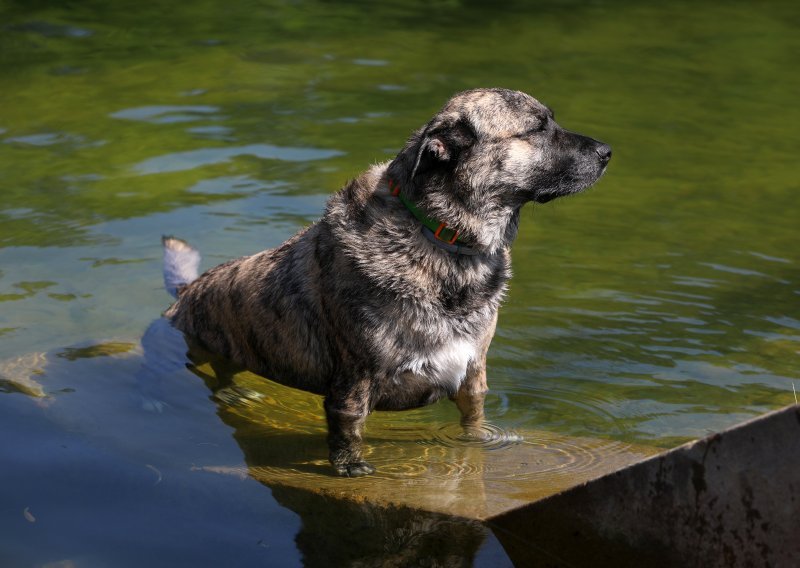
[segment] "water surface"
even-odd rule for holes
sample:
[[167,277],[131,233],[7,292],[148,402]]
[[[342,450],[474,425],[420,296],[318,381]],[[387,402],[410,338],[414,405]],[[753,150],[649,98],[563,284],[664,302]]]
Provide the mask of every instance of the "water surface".
[[[6,2],[0,5],[0,495],[0,565],[37,566],[66,560],[76,566],[293,565],[406,562],[495,566],[507,561],[495,539],[479,524],[397,509],[372,508],[260,483],[247,473],[274,466],[263,450],[273,432],[281,468],[324,464],[323,421],[318,398],[262,386],[250,376],[239,377],[232,390],[211,392],[208,381],[184,368],[163,370],[164,409],[143,408],[136,374],[141,365],[140,337],[169,303],[161,283],[159,238],[170,232],[192,241],[204,254],[204,267],[276,245],[320,215],[328,195],[372,163],[388,159],[456,91],[483,85],[524,89],[552,107],[561,125],[611,143],[615,157],[598,187],[576,197],[526,209],[513,253],[515,274],[489,356],[490,393],[486,408],[492,429],[536,434],[569,464],[578,464],[568,439],[596,440],[601,453],[629,447],[667,448],[794,401],[792,385],[800,386],[800,261],[797,244],[798,61],[800,13],[792,2],[680,2],[658,7],[625,1],[504,3],[504,9],[471,2],[340,3],[308,2],[198,2],[165,6],[152,2]],[[380,464],[382,446],[423,452],[385,465],[386,475],[413,476],[421,455],[434,455],[453,444],[456,410],[446,402],[416,412],[375,415],[367,426]],[[438,471],[445,484],[479,463],[468,455],[464,462]],[[480,449],[481,455],[502,456],[506,446]],[[549,480],[531,475],[531,488]]]

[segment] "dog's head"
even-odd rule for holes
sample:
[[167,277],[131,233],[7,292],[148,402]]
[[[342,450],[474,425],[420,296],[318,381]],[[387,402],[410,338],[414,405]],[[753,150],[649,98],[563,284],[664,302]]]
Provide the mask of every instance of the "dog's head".
[[[434,214],[460,228],[465,235],[471,235],[476,243],[494,248],[515,234],[519,209],[528,201],[544,203],[561,196],[578,192],[592,185],[604,172],[611,156],[611,147],[591,138],[564,130],[555,121],[551,109],[525,93],[502,89],[477,89],[456,94],[427,125],[415,133],[389,167],[389,175],[404,187],[409,195]],[[508,235],[507,226],[512,224],[513,234]]]

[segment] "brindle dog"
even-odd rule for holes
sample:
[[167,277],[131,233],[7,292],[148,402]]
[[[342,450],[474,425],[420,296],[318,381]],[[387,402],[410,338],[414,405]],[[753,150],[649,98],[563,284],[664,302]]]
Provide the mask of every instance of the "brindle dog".
[[208,350],[272,380],[324,396],[330,460],[339,475],[361,476],[375,471],[362,457],[362,432],[366,418],[374,410],[397,410],[421,407],[447,396],[456,402],[465,428],[474,428],[482,419],[486,387],[486,353],[495,330],[499,307],[510,277],[510,247],[517,233],[521,207],[531,201],[541,203],[586,189],[602,175],[612,154],[609,145],[560,128],[549,108],[525,93],[501,89],[477,89],[456,94],[428,124],[413,134],[393,161],[374,166],[332,196],[321,219],[276,248],[222,264],[195,278],[199,255],[183,241],[165,236],[165,280],[179,300],[165,313],[172,324]]

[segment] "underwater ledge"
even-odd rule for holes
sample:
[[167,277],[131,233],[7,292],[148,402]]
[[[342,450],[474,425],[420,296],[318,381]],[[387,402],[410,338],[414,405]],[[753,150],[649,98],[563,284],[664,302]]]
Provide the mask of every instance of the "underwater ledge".
[[[608,442],[583,438],[565,438],[539,432],[522,432],[525,442],[510,444],[499,450],[464,446],[437,453],[434,446],[426,447],[410,440],[406,448],[393,444],[394,457],[376,475],[353,479],[333,477],[322,459],[303,467],[296,463],[281,466],[239,437],[249,463],[245,471],[211,467],[198,468],[214,473],[248,475],[270,487],[276,500],[299,513],[306,524],[315,518],[329,527],[332,518],[362,519],[354,535],[370,526],[379,531],[391,526],[413,531],[428,547],[482,539],[481,532],[489,528],[515,566],[793,566],[800,565],[800,473],[800,406],[792,405],[659,454],[655,448],[621,445],[609,451]],[[560,464],[551,463],[550,449],[570,448],[571,457]],[[525,475],[525,471],[539,467],[544,477]],[[454,467],[454,452],[462,458],[463,470]],[[445,458],[450,468],[447,473],[436,465]],[[291,440],[296,452],[304,436]],[[335,531],[340,539],[352,531]],[[354,510],[342,516],[342,507]]]

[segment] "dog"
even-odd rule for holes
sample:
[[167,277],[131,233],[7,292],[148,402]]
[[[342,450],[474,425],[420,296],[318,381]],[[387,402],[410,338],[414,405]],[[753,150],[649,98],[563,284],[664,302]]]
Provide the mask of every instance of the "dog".
[[172,325],[205,349],[268,379],[323,396],[328,429],[329,460],[339,476],[362,476],[375,471],[362,457],[362,435],[366,418],[373,410],[402,410],[424,406],[448,397],[456,402],[464,429],[476,428],[483,420],[483,404],[487,390],[486,357],[511,272],[510,247],[517,234],[521,208],[528,202],[542,203],[589,188],[604,173],[611,157],[610,145],[560,128],[550,108],[523,92],[493,88],[459,92],[422,128],[413,133],[395,159],[372,167],[329,198],[323,217],[276,248],[224,263],[198,276],[199,253],[181,239],[164,237],[166,286],[178,300],[164,313]]

